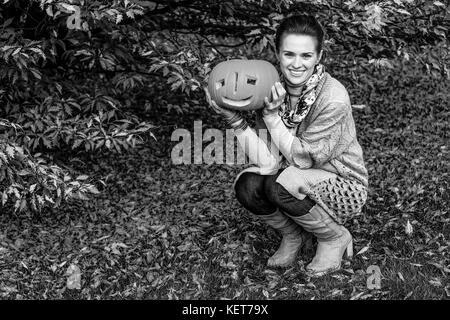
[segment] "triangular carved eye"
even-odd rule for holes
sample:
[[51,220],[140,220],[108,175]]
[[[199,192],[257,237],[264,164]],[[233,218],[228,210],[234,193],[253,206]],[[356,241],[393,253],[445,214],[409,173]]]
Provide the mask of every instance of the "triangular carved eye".
[[247,84],[256,85],[256,83],[257,79],[251,76],[247,76]]
[[222,79],[216,82],[216,90],[217,90],[224,86],[225,84],[225,79]]

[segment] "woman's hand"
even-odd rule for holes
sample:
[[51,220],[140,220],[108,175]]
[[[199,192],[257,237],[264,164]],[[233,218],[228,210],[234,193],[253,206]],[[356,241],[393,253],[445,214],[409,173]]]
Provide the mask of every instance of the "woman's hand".
[[268,97],[265,97],[264,101],[265,103],[265,107],[263,110],[263,115],[274,114],[272,113],[278,112],[279,109],[284,102],[286,94],[286,91],[280,82],[276,82],[272,87],[272,100],[270,103]]
[[232,110],[219,107],[211,98],[208,89],[205,87],[204,89],[206,98],[209,105],[213,110],[215,113],[221,115],[227,123],[229,125],[233,127],[233,124],[239,124],[241,123],[243,119],[239,114],[238,112]]

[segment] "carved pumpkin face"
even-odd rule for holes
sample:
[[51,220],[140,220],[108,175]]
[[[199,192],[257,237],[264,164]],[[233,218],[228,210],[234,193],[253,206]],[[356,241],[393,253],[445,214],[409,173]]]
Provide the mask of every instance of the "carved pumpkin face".
[[235,59],[219,63],[211,72],[208,84],[208,89],[212,99],[221,107],[240,111],[260,109],[264,106],[264,97],[271,97],[271,89],[275,82],[279,81],[279,76],[277,71],[271,63],[263,60],[243,60]]

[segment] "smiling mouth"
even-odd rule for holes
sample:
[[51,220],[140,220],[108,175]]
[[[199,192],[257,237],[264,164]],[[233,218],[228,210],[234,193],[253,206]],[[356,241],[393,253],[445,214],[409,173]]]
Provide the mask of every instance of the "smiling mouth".
[[290,73],[295,76],[296,75],[301,75],[305,72],[303,71],[298,71],[290,70]]
[[251,101],[251,97],[241,100],[236,100],[228,99],[224,97],[223,98],[223,102],[229,105],[235,106],[238,107],[243,107],[249,105]]

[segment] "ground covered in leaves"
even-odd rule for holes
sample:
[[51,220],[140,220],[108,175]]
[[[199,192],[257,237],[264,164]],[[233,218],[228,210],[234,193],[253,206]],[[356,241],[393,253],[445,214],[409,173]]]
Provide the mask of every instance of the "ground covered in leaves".
[[[82,158],[73,164],[81,171],[107,182],[101,194],[87,202],[72,202],[56,210],[50,210],[33,216],[3,212],[0,216],[0,298],[5,299],[358,299],[446,299],[450,298],[449,147],[449,84],[418,75],[405,79],[383,76],[370,88],[350,87],[353,104],[366,104],[367,108],[353,111],[370,176],[370,195],[363,215],[349,222],[348,226],[354,237],[356,255],[352,261],[344,261],[343,270],[319,279],[305,277],[304,267],[313,257],[313,250],[306,250],[290,269],[268,269],[264,263],[279,245],[280,236],[241,208],[235,199],[231,188],[234,177],[243,166],[209,165],[175,165],[170,162],[170,150],[176,143],[169,140],[175,126],[192,130],[193,120],[202,120],[204,128],[224,127],[200,104],[191,106],[191,112],[173,117],[155,107],[151,116],[162,115],[165,125],[155,131],[158,140],[127,154]],[[381,273],[381,288],[368,288],[369,266],[378,266]],[[74,276],[68,279],[70,269],[81,275],[80,284]]]

